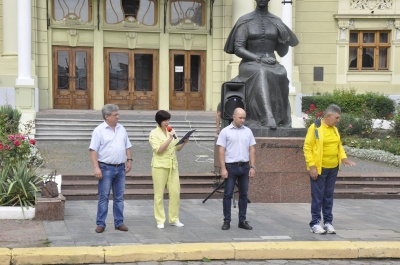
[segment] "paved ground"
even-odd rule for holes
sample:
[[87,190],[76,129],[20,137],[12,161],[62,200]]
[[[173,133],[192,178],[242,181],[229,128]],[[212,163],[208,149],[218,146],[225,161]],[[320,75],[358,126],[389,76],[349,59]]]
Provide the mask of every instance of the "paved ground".
[[[75,142],[71,141],[53,142],[38,142],[38,147],[45,159],[45,169],[56,170],[61,174],[93,174],[93,169],[88,150],[90,143],[89,141],[83,141]],[[177,153],[180,173],[209,173],[213,171],[214,165],[214,142],[195,141],[193,138],[181,151]],[[151,174],[151,165],[152,152],[149,142],[132,142],[133,166],[131,174]]]
[[[127,263],[123,263],[125,265],[400,265],[400,260],[378,259],[360,259],[356,260],[352,259],[351,260],[347,259],[331,260],[333,259],[325,260],[318,259],[316,260],[261,260],[253,261],[243,260],[239,260],[231,261],[233,260],[223,261],[207,261],[203,262],[199,261],[189,261],[181,262],[177,261],[155,262],[149,262]],[[122,263],[118,263],[118,265],[121,265]],[[97,265],[95,264],[89,264],[92,265]]]
[[[0,246],[12,249],[23,247],[36,247],[131,246],[147,245],[150,252],[153,245],[165,244],[184,245],[195,243],[222,243],[226,242],[237,243],[257,242],[261,244],[265,242],[315,242],[315,247],[321,247],[328,242],[342,242],[346,245],[350,242],[400,242],[400,214],[398,210],[399,200],[357,200],[339,199],[335,200],[334,213],[334,224],[337,231],[337,235],[317,235],[310,233],[308,226],[310,205],[305,203],[286,203],[280,204],[258,203],[250,203],[248,210],[248,219],[254,228],[251,232],[236,227],[236,220],[232,222],[231,230],[221,231],[222,219],[222,201],[218,199],[211,199],[203,204],[201,200],[183,200],[181,204],[181,220],[186,226],[181,228],[166,225],[166,229],[157,229],[153,215],[152,200],[129,200],[125,202],[125,223],[129,228],[129,232],[122,232],[114,230],[112,222],[112,207],[110,203],[107,227],[104,233],[100,234],[95,233],[96,201],[66,201],[65,208],[65,221],[22,221],[16,220],[0,221]],[[333,260],[327,263],[320,260],[305,260],[293,261],[287,260],[271,261],[248,261],[178,262],[145,262],[129,264],[163,264],[208,264],[212,265],[221,264],[333,264],[339,265],[356,264],[400,264],[400,260],[369,260],[365,261],[355,260]],[[233,217],[237,216],[237,209],[233,209]]]
[[[182,200],[180,219],[186,226],[182,228],[173,227],[166,224],[166,229],[157,229],[153,214],[153,200],[129,200],[125,202],[125,224],[131,229],[126,233],[115,230],[113,226],[112,207],[110,202],[106,231],[101,234],[94,233],[97,201],[66,201],[65,208],[65,221],[45,221],[41,222],[31,221],[13,221],[8,221],[6,226],[2,226],[0,240],[0,247],[29,247],[29,241],[35,246],[102,246],[156,244],[172,244],[218,242],[260,242],[333,241],[400,241],[400,212],[393,209],[398,209],[399,200],[359,200],[337,199],[334,206],[334,224],[337,231],[337,235],[317,235],[310,232],[308,225],[310,218],[310,205],[306,203],[284,203],[280,204],[264,203],[250,203],[247,216],[254,229],[250,231],[237,228],[237,220],[233,219],[231,229],[225,232],[220,229],[223,221],[222,210],[222,199],[211,199],[203,204],[201,200]],[[237,209],[233,209],[232,217],[237,217]],[[21,224],[27,225],[24,234]],[[20,230],[18,234],[14,234],[16,230]]]

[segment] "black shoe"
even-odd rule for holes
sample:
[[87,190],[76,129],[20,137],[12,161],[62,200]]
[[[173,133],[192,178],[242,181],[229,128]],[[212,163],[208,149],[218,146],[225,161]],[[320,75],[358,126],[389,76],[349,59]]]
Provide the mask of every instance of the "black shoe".
[[252,230],[253,228],[249,225],[247,221],[242,221],[244,222],[239,222],[238,227],[244,229],[248,230]]
[[221,228],[223,230],[229,230],[230,228],[230,222],[226,221],[225,221]]

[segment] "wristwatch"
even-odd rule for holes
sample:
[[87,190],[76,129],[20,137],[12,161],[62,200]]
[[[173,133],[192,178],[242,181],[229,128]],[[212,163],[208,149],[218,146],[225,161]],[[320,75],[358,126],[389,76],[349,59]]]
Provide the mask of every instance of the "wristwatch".
[[250,168],[254,168],[252,169],[256,170],[256,167],[254,166],[250,166]]
[[133,159],[129,158],[128,157],[127,161],[133,161]]

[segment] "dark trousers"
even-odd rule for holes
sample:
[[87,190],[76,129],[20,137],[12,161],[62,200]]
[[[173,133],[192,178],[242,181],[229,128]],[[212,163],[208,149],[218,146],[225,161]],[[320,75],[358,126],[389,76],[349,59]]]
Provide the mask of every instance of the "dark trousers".
[[338,173],[338,167],[334,168],[322,168],[322,172],[315,181],[310,176],[311,190],[312,199],[311,206],[311,211],[312,219],[310,223],[310,228],[316,224],[320,223],[321,219],[321,211],[322,209],[323,223],[332,223],[333,218],[332,211],[333,207],[334,189],[336,180]]
[[246,220],[246,216],[248,199],[249,172],[250,168],[248,164],[239,166],[240,165],[234,165],[226,164],[226,168],[228,172],[228,177],[225,181],[224,188],[223,207],[224,221],[231,222],[231,208],[233,193],[237,181],[239,192],[239,199],[238,203],[239,211],[239,222],[242,222]]

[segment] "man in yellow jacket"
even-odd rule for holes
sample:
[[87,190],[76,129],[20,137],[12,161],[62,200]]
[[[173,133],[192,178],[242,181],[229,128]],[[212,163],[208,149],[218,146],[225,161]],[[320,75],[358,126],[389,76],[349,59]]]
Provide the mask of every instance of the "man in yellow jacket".
[[[335,125],[340,121],[341,111],[339,106],[332,104],[324,111],[324,115],[322,120],[316,120],[308,129],[304,144],[304,152],[307,168],[310,172],[311,194],[312,195],[311,210],[312,219],[310,223],[311,232],[318,234],[335,234],[336,232],[332,224],[333,217],[332,213],[334,193],[334,188],[340,164],[341,161],[344,166],[349,165],[355,167],[356,163],[348,159],[341,143],[339,132]],[[323,218],[323,228],[321,225],[321,209]]]

